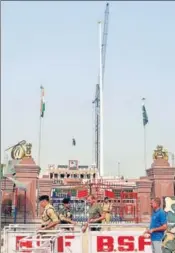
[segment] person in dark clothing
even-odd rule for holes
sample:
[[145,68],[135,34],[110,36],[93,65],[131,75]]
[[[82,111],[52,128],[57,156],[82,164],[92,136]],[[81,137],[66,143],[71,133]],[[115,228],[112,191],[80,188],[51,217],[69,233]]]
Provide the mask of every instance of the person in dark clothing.
[[[70,208],[70,198],[64,198],[62,202],[64,206],[63,208],[59,210],[59,214],[60,224],[66,225],[64,224],[70,224],[75,225],[76,223],[72,220],[73,216]],[[70,228],[65,228],[66,230],[70,230]]]

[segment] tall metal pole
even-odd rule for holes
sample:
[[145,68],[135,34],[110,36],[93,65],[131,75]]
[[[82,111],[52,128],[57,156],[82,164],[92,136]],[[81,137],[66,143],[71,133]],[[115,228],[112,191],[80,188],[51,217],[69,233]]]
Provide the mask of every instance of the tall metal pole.
[[145,172],[147,168],[147,149],[146,136],[146,126],[144,126],[144,158]]
[[[2,238],[2,185],[4,170],[4,164],[0,164],[0,251],[1,253]],[[4,158],[5,162],[6,162],[6,161]]]
[[42,120],[40,116],[39,123],[39,142],[38,146],[39,144],[38,149],[38,166],[40,166],[40,162],[41,150],[41,124],[42,126],[41,122]]
[[118,177],[120,181],[120,175],[121,177],[120,172],[120,162],[118,162]]
[[[104,18],[103,35],[102,33],[101,26],[99,30],[101,30],[100,35],[100,58],[101,56],[100,64],[101,76],[99,72],[98,75],[98,82],[96,85],[96,91],[95,100],[92,102],[95,103],[95,158],[96,164],[98,171],[100,177],[100,160],[101,162],[100,153],[101,152],[100,148],[102,144],[103,147],[103,143],[101,144],[100,141],[100,128],[101,130],[100,123],[101,123],[100,118],[100,76],[102,80],[102,86],[101,90],[103,93],[104,83],[104,78],[106,54],[107,43],[108,31],[108,27],[109,7],[109,3],[107,3],[106,6]],[[103,161],[102,164],[102,173],[104,172],[103,169]],[[102,151],[102,157],[103,155],[103,149]],[[102,103],[103,105],[103,100]],[[103,114],[102,117],[103,119]],[[102,132],[103,134],[103,129]]]
[[1,163],[0,172],[0,248],[1,250],[2,240],[2,236],[1,238],[2,232],[1,233],[2,229],[2,219],[1,221],[2,214],[1,209],[2,211],[2,181],[3,175],[2,177],[3,173],[3,168]]
[[175,165],[175,153],[173,153],[172,156],[172,167],[174,167]]
[[[39,127],[39,140],[38,155],[38,165],[40,168],[40,162],[41,148],[41,134],[42,130],[41,132],[42,128],[41,130],[42,124],[42,120],[40,116]],[[37,218],[39,215],[39,176],[38,174],[37,183],[36,181],[37,187],[36,185],[37,189],[37,211],[36,209],[37,213]]]
[[103,176],[104,174],[104,158],[103,141],[103,108],[103,75],[102,71],[103,67],[102,58],[102,25],[100,20],[99,25],[99,58],[99,79],[100,97],[100,176]]
[[171,166],[174,167],[175,166],[175,162],[174,164],[175,158],[175,153],[171,152],[168,152],[171,157],[171,163],[172,161]]
[[[40,111],[39,126],[39,136],[38,151],[38,166],[40,167],[41,151],[41,147],[42,131],[42,120],[41,113]],[[38,176],[36,184],[37,182],[37,211],[36,209],[37,213],[37,218],[39,214],[39,174]],[[41,100],[42,98],[42,86],[40,87],[41,93]],[[42,112],[42,108],[41,106],[41,110]]]
[[[95,127],[96,133],[95,131],[96,137],[95,135],[96,139],[96,165],[99,171],[100,168],[99,155],[100,152],[99,145],[100,140],[99,139],[100,134],[99,129],[99,120],[100,116],[99,118],[100,114],[99,116],[100,111],[99,108],[100,110],[99,105],[99,95],[97,95],[96,102],[96,123]],[[98,87],[98,91],[99,93],[99,89]],[[99,88],[99,85],[98,86]]]

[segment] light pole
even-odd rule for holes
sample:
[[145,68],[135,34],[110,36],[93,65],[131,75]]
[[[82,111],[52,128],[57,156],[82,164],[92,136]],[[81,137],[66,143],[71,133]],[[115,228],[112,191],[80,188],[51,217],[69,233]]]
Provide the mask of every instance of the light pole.
[[171,152],[168,152],[171,157],[172,165],[171,163],[172,167],[175,167],[175,153]]
[[120,174],[120,162],[118,160],[118,176],[119,180],[121,175]]
[[3,172],[3,168],[1,163],[0,170],[0,250],[2,246],[2,236],[1,238],[2,232],[2,222],[1,218],[2,214],[1,209],[2,211],[2,184]]

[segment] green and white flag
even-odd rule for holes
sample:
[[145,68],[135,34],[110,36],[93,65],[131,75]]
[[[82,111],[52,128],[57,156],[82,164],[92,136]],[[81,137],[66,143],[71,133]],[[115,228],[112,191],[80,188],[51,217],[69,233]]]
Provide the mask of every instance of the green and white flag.
[[148,116],[146,108],[144,103],[145,99],[144,97],[142,100],[143,101],[142,108],[143,124],[144,128],[148,123]]
[[8,163],[4,165],[3,172],[3,176],[15,175],[16,173],[15,166],[19,164],[19,160],[10,160],[7,162]]
[[22,182],[15,179],[11,177],[6,177],[15,184],[15,187],[21,190],[26,190],[27,189],[27,185]]
[[5,165],[3,164],[1,164],[0,169],[0,181],[3,177],[3,170]]
[[42,86],[40,87],[41,91],[41,102],[40,113],[40,117],[43,118],[44,116],[45,108],[45,104],[44,91],[44,87]]

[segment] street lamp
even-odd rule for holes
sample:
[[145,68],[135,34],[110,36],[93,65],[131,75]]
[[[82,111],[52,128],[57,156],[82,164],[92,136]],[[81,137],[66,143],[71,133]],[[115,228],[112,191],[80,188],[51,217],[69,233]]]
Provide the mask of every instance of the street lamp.
[[171,157],[172,165],[172,167],[175,167],[175,153],[171,152],[168,152]]
[[121,175],[120,174],[120,162],[118,160],[118,176],[119,180]]

